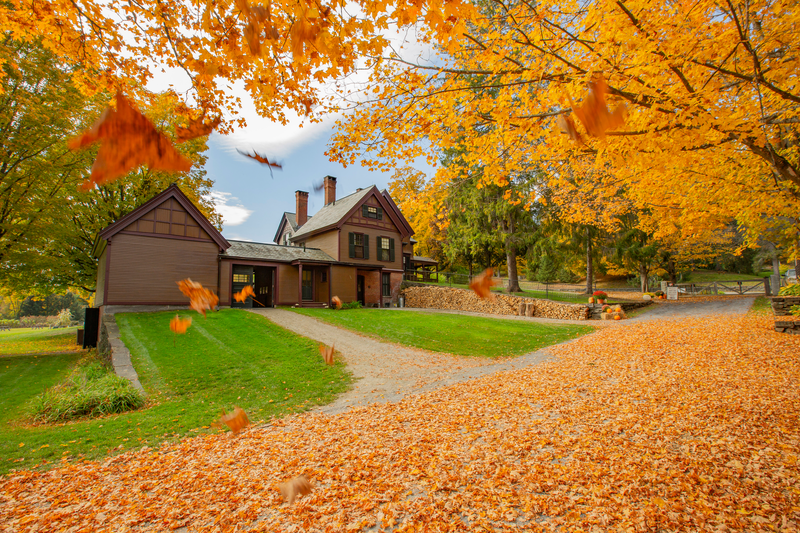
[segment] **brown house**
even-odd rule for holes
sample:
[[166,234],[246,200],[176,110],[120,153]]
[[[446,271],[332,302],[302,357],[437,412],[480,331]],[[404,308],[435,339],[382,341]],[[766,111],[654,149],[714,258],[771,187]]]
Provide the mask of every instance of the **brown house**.
[[[296,191],[296,213],[284,213],[273,244],[226,240],[174,184],[157,196],[102,231],[97,238],[93,253],[99,261],[95,305],[103,307],[129,305],[187,305],[187,299],[178,291],[177,280],[190,278],[217,292],[221,306],[244,307],[286,305],[317,306],[329,305],[334,294],[344,302],[359,301],[366,307],[388,306],[396,301],[405,266],[413,257],[413,231],[387,192],[373,186],[336,200],[336,177],[324,178],[325,204],[312,218],[307,215],[308,192]],[[233,301],[232,294],[251,284],[257,296],[243,304]]]

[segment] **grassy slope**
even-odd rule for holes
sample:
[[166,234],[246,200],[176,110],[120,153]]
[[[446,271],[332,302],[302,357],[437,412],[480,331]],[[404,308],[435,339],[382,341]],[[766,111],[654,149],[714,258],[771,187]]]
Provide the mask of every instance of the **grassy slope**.
[[593,328],[589,326],[562,324],[546,324],[523,321],[409,311],[375,310],[368,309],[335,311],[328,309],[291,309],[295,312],[323,320],[332,324],[380,339],[438,352],[469,356],[494,357],[517,356],[591,332]]
[[[178,337],[175,349],[168,323],[174,313],[149,313],[116,315],[123,339],[131,350],[134,365],[149,396],[146,409],[119,415],[58,425],[32,427],[21,422],[28,400],[62,378],[79,356],[19,357],[0,359],[0,404],[3,418],[0,430],[0,474],[14,468],[31,467],[45,460],[51,463],[65,456],[73,460],[81,457],[96,458],[147,444],[151,446],[209,429],[209,424],[219,417],[221,409],[231,410],[235,404],[244,408],[253,422],[304,410],[314,405],[327,403],[349,386],[350,378],[341,362],[329,367],[322,362],[317,344],[275,326],[263,317],[239,310],[224,310],[205,319],[194,313],[192,325],[186,335]],[[52,363],[43,371],[33,367],[31,377],[15,386],[26,393],[20,394],[9,386],[21,370],[44,360]]]
[[81,346],[77,345],[76,328],[57,329],[53,330],[47,329],[38,329],[23,328],[0,332],[0,356],[11,355],[77,352],[82,350]]

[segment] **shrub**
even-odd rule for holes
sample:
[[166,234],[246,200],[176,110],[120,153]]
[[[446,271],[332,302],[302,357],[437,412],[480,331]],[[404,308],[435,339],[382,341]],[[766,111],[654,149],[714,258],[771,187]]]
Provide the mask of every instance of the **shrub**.
[[0,326],[11,327],[13,328],[17,327],[21,327],[20,321],[15,319],[0,319]]
[[800,296],[800,283],[789,285],[782,287],[779,291],[779,295],[784,296]]
[[34,399],[32,406],[33,420],[40,422],[55,422],[66,421],[84,417],[94,417],[134,410],[144,405],[144,395],[127,380],[114,374],[100,362],[96,360],[80,364],[65,381],[49,389]]
[[346,309],[361,309],[362,307],[361,302],[359,301],[354,301],[352,302],[344,303],[341,309],[345,310]]
[[62,309],[59,313],[56,319],[56,324],[62,327],[66,327],[69,326],[72,320],[72,315],[70,309]]
[[593,296],[596,298],[603,299],[607,299],[608,297],[606,292],[598,290],[593,292]]
[[791,306],[789,311],[791,315],[796,317],[800,317],[800,305],[794,305],[792,306]]
[[569,269],[565,267],[563,267],[558,270],[557,277],[558,280],[563,283],[577,283],[581,278]]

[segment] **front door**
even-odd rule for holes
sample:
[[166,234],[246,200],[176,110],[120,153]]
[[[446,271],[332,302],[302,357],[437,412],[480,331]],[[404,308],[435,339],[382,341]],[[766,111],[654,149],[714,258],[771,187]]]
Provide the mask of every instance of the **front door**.
[[256,306],[261,307],[273,307],[274,305],[273,295],[274,291],[273,274],[275,269],[271,267],[255,267],[255,280]]
[[362,304],[360,305],[365,306],[365,289],[364,291],[365,283],[365,279],[363,275],[357,275],[357,300]]
[[313,301],[313,270],[303,270],[302,275],[302,299],[305,301]]

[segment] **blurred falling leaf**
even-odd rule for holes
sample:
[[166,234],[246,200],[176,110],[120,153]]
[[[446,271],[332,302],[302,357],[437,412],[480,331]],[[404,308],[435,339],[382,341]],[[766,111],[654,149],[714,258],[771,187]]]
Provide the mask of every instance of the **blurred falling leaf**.
[[193,320],[190,318],[182,319],[176,314],[174,318],[170,322],[170,330],[177,334],[184,334],[191,325]]
[[[270,2],[265,6],[250,6],[246,0],[236,0],[236,6],[241,12],[244,18],[248,22],[244,31],[244,36],[251,54],[255,56],[260,56],[261,52],[262,38],[273,41],[279,39],[279,34],[271,22]],[[265,32],[262,34],[262,25]]]
[[221,122],[221,117],[219,116],[213,119],[209,122],[205,122],[205,113],[202,116],[194,120],[190,120],[187,126],[180,126],[176,127],[176,141],[180,143],[198,137],[209,135]]
[[272,171],[273,167],[279,170],[282,170],[282,165],[274,162],[270,162],[266,156],[263,156],[254,151],[252,155],[241,151],[237,149],[239,153],[247,157],[255,160],[263,164],[267,165],[270,171],[271,177],[274,177]]
[[327,365],[334,365],[334,345],[328,347],[324,344],[320,344],[319,349],[322,356],[325,361]]
[[142,164],[148,165],[152,169],[179,172],[189,172],[192,162],[176,151],[167,137],[157,131],[155,127],[147,118],[131,105],[121,93],[116,94],[116,109],[107,108],[91,129],[79,136],[69,141],[68,146],[73,150],[83,148],[101,139],[101,144],[89,178],[80,185],[80,190],[87,191],[97,185],[103,185],[111,182]]
[[496,297],[491,291],[491,287],[498,283],[493,278],[493,268],[488,268],[482,273],[473,279],[473,280],[470,284],[470,288],[481,298],[487,298],[492,300]]
[[560,130],[567,135],[580,146],[584,146],[583,138],[577,130],[575,123],[571,116],[559,115],[556,119],[556,123]]
[[177,282],[182,293],[186,296],[190,298],[190,304],[191,308],[201,313],[206,317],[206,310],[211,309],[218,304],[219,298],[210,290],[203,287],[200,283],[194,282],[189,278]]
[[313,184],[313,189],[315,193],[321,192],[323,190],[324,186],[324,181],[320,181]]
[[234,293],[233,297],[234,297],[235,301],[242,303],[245,302],[248,296],[255,298],[256,295],[251,285],[246,285],[240,292]]
[[627,112],[624,104],[620,104],[613,113],[608,110],[605,99],[608,88],[603,76],[599,76],[590,83],[590,92],[585,101],[579,106],[575,106],[569,94],[567,96],[574,112],[585,128],[588,134],[601,139],[605,138],[605,132],[623,125]]
[[341,299],[337,296],[333,296],[332,300],[332,304],[333,306],[336,310],[340,310],[342,307],[342,303]]
[[228,426],[235,436],[251,423],[248,417],[244,410],[239,407],[235,407],[233,413],[227,414],[223,409],[220,422]]
[[314,488],[304,475],[300,475],[284,483],[279,483],[279,489],[284,499],[291,505],[297,497],[299,495],[307,495],[311,493]]

